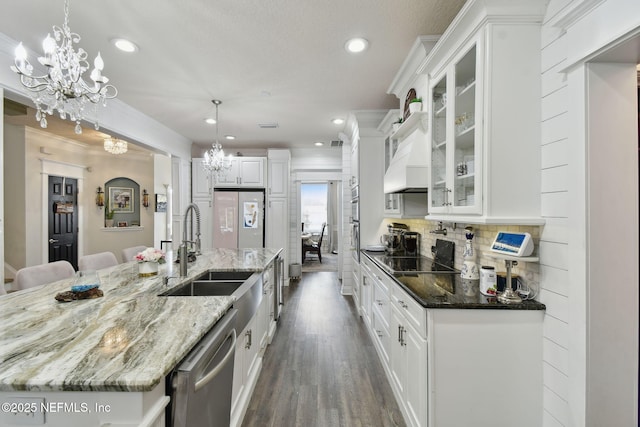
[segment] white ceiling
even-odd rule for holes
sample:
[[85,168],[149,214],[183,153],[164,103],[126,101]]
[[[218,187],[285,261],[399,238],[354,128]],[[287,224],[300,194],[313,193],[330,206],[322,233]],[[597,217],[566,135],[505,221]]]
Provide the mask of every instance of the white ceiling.
[[[211,99],[220,99],[220,137],[225,148],[312,147],[314,142],[336,140],[341,127],[331,123],[331,118],[346,117],[349,111],[398,109],[398,99],[386,92],[417,36],[442,34],[465,0],[273,0],[251,1],[225,0],[133,0],[71,0],[69,27],[83,38],[78,45],[87,51],[91,60],[100,50],[105,62],[104,73],[118,89],[120,100],[171,128],[202,147],[208,147],[215,138],[215,126],[204,123],[204,118],[216,114]],[[41,53],[41,42],[53,25],[63,24],[63,0],[21,0],[4,3],[0,17],[0,31],[36,52]],[[343,47],[346,40],[356,35],[368,39],[370,49],[358,55],[348,54]],[[136,54],[118,52],[109,40],[116,37],[128,38],[140,47]],[[258,123],[279,123],[277,129],[260,129]],[[236,142],[221,139],[226,134],[236,135]]]

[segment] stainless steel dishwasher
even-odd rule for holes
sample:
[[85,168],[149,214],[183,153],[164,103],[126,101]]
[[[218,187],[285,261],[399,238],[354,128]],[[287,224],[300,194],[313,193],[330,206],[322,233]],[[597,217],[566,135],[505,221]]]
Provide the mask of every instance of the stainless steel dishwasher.
[[236,337],[235,325],[237,309],[233,308],[227,312],[172,372],[167,379],[167,387],[171,397],[171,402],[167,415],[167,425],[174,427],[198,427],[229,426],[230,419]]

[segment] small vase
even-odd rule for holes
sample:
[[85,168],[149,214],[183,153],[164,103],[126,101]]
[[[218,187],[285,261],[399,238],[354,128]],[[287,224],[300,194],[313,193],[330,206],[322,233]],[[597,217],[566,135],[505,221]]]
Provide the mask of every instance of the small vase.
[[105,227],[113,227],[114,221],[113,219],[106,219],[105,222]]
[[472,232],[466,232],[466,238],[465,249],[463,255],[463,265],[461,271],[461,278],[466,279],[475,280],[479,280],[479,272],[478,267],[476,261],[476,257],[473,248],[472,244],[472,240],[474,235]]
[[139,273],[139,277],[148,277],[153,276],[158,274],[159,263],[155,262],[139,262],[138,265]]
[[422,103],[420,102],[413,102],[409,104],[409,109],[410,113],[418,112],[422,110]]

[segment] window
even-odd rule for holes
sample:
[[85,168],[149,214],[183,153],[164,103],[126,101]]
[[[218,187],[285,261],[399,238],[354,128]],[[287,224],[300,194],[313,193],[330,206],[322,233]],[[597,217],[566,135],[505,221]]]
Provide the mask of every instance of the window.
[[311,233],[320,233],[323,223],[327,222],[327,201],[328,183],[301,183],[301,206],[302,222],[304,225],[304,231]]

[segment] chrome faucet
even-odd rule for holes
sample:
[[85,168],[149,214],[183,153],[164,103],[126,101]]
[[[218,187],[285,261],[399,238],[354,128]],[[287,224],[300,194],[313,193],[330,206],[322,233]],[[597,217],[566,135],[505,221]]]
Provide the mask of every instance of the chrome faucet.
[[447,229],[445,228],[443,228],[443,223],[440,221],[438,224],[438,228],[434,230],[431,230],[430,233],[435,234],[447,235]]
[[[183,239],[179,248],[180,270],[180,276],[183,277],[187,276],[188,252],[188,243],[195,243],[195,251],[196,255],[201,255],[201,243],[200,236],[201,232],[200,223],[200,213],[199,208],[196,204],[192,203],[188,205],[184,215],[183,224]],[[195,242],[187,240],[187,218],[191,210],[195,211],[196,219],[196,237]],[[193,232],[193,223],[192,225],[192,234]]]

